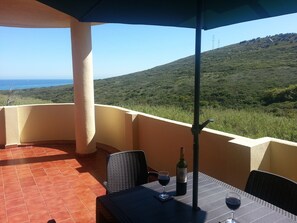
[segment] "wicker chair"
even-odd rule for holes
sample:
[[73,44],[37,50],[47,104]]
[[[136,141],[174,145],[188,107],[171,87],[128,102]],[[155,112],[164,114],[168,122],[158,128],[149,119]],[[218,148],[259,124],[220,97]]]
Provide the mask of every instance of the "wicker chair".
[[134,150],[132,151],[127,151],[114,153],[109,155],[107,159],[107,180],[104,184],[108,193],[112,193],[131,188],[148,182],[149,176],[157,177],[158,176],[157,172],[148,171],[148,169],[144,152],[140,150]]
[[287,211],[293,214],[297,215],[297,183],[284,177],[273,174],[265,171],[253,170],[250,174],[246,186],[245,191],[261,199],[266,201]]

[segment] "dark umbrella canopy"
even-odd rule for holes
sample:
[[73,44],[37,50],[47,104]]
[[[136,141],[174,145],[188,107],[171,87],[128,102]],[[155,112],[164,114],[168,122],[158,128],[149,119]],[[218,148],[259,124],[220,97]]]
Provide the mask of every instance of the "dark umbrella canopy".
[[297,0],[37,0],[58,10],[70,15],[82,22],[89,22],[112,23],[134,24],[155,25],[196,28],[195,68],[194,111],[194,120],[192,129],[193,137],[193,209],[198,209],[198,188],[199,134],[202,129],[208,122],[208,121],[200,125],[199,120],[200,92],[200,64],[201,42],[201,29],[210,29],[242,22],[283,15],[297,12]]
[[[100,22],[113,23],[136,24],[141,24],[182,27],[196,28],[196,21],[197,7],[196,5],[199,0],[70,0],[39,0],[39,1],[70,15],[82,22]],[[202,29],[210,29],[227,25],[253,20],[275,16],[297,12],[297,0],[204,0]]]

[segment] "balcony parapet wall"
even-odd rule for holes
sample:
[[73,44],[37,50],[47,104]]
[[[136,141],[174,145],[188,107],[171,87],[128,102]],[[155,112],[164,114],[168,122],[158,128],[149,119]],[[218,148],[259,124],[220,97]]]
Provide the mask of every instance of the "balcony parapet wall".
[[5,120],[4,107],[0,107],[0,149],[3,149],[5,147],[6,141],[6,135]]
[[0,119],[1,127],[4,122],[5,130],[0,132],[0,143],[5,147],[16,146],[31,143],[35,143],[53,141],[75,141],[74,122],[74,109],[73,104],[46,104],[42,105],[31,105],[9,106],[2,107],[0,111]]
[[[95,105],[95,114],[96,128],[95,141],[121,151],[140,149],[145,151],[149,166],[157,170],[165,169],[170,171],[170,175],[175,175],[175,166],[178,159],[180,146],[186,149],[185,155],[190,171],[192,170],[192,147],[193,142],[190,124],[170,120],[114,106]],[[234,186],[243,189],[250,171],[254,169],[261,169],[276,173],[297,181],[297,143],[267,137],[258,139],[252,139],[210,129],[204,128],[200,136],[200,157],[199,170]],[[46,142],[69,141],[75,142],[75,121],[73,104],[47,104],[45,105],[29,105],[0,107],[0,147],[4,147],[31,143]]]

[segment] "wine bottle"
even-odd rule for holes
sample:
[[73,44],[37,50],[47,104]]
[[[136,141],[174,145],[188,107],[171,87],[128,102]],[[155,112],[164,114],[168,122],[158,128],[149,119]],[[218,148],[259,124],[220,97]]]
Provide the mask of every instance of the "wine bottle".
[[182,195],[186,194],[187,190],[187,164],[184,158],[184,149],[182,146],[180,149],[180,157],[179,161],[176,166],[176,195]]

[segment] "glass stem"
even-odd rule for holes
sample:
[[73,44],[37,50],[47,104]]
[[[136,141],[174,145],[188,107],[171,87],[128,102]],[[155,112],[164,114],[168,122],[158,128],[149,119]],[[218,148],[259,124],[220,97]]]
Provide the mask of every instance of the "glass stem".
[[165,186],[163,186],[163,194],[165,194]]
[[234,217],[234,211],[232,211],[231,214],[231,218],[233,221]]

